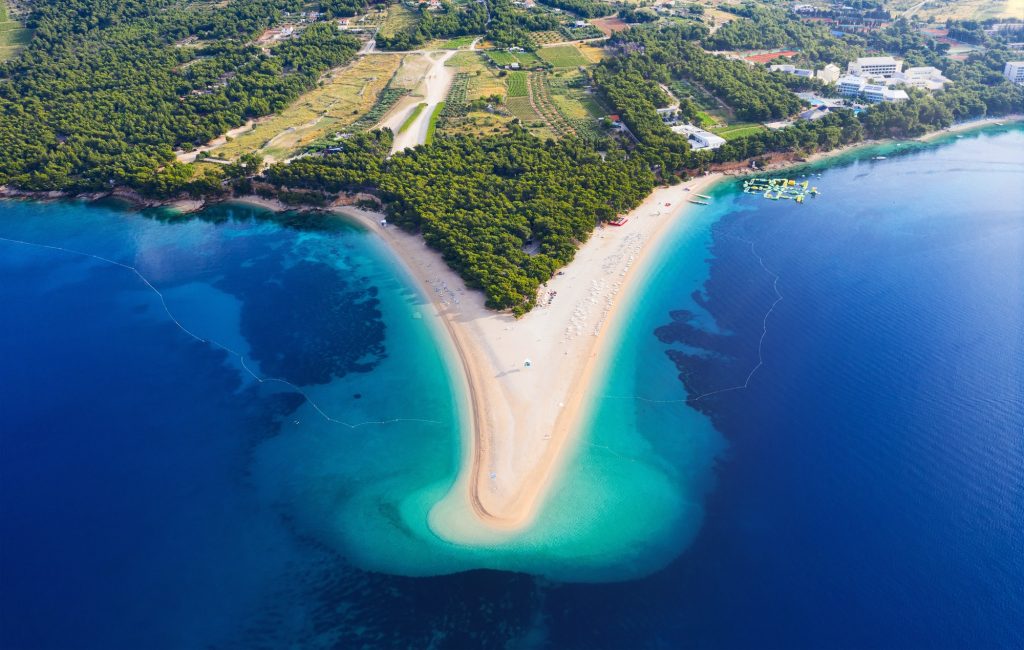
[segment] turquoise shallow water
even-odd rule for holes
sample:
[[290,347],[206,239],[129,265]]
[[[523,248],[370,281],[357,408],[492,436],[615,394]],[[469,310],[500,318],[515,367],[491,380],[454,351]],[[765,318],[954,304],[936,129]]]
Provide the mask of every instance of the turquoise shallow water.
[[[63,308],[132,335],[104,337],[87,345],[107,351],[122,373],[146,375],[155,364],[175,382],[190,382],[192,374],[214,373],[223,387],[207,391],[181,414],[190,430],[206,431],[210,408],[229,418],[231,409],[268,411],[257,425],[241,420],[218,437],[255,438],[242,459],[248,483],[239,492],[257,509],[276,512],[295,528],[363,569],[403,575],[434,575],[478,568],[516,570],[564,579],[595,581],[626,578],[654,570],[672,558],[698,528],[706,470],[720,443],[705,418],[683,405],[664,421],[647,420],[627,402],[607,402],[587,428],[591,429],[533,528],[507,541],[485,546],[458,546],[440,539],[428,525],[429,510],[450,490],[460,461],[462,409],[440,345],[438,325],[424,317],[424,300],[375,236],[337,217],[286,215],[278,218],[242,205],[217,206],[194,218],[141,214],[112,205],[5,202],[0,225],[6,270],[22,281],[9,283],[8,303],[32,309],[40,299],[58,307],[64,295],[96,297],[84,306],[73,301]],[[656,305],[649,300],[631,306],[610,378],[615,391],[634,392],[634,382],[671,381],[671,363],[637,367],[635,359],[649,352],[650,338],[628,335],[637,314]],[[60,352],[26,328],[35,317],[8,312],[9,341],[26,340],[22,365],[39,369],[73,360],[78,348],[66,343]],[[88,436],[101,423],[70,417],[54,434]],[[199,360],[177,357],[175,369],[165,367],[180,344],[196,350]],[[673,249],[707,245],[700,238],[688,241],[682,228]],[[146,347],[147,357],[134,360],[125,346]],[[34,410],[28,409],[18,427],[25,433]],[[670,438],[653,434],[668,426],[680,433]],[[130,400],[138,387],[120,388]],[[146,416],[130,426],[150,427]],[[55,337],[62,323],[49,321]],[[108,395],[113,410],[118,389]]]

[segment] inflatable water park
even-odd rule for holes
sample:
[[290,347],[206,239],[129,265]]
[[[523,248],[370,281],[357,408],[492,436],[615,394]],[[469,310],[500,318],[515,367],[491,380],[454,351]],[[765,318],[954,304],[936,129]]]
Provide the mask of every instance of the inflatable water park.
[[798,181],[794,179],[780,178],[771,179],[761,178],[743,180],[743,192],[750,194],[762,194],[764,198],[772,200],[787,199],[802,203],[807,196],[816,197],[819,193],[817,187],[809,187],[809,181]]

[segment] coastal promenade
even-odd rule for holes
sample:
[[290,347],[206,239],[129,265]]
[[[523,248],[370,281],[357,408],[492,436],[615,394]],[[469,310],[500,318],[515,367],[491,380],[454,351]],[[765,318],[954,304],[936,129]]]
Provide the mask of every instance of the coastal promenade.
[[383,238],[430,300],[442,337],[446,338],[469,411],[461,471],[453,489],[431,513],[431,525],[437,534],[458,543],[484,543],[505,537],[531,524],[580,436],[588,391],[618,337],[609,329],[627,327],[626,314],[616,313],[623,296],[640,288],[670,227],[702,207],[687,202],[695,193],[703,193],[721,177],[712,174],[679,186],[658,188],[629,216],[624,227],[600,226],[577,253],[575,259],[540,289],[537,307],[520,319],[485,308],[483,294],[470,289],[421,238],[392,227],[380,227],[381,214],[345,207],[336,211],[355,217]]

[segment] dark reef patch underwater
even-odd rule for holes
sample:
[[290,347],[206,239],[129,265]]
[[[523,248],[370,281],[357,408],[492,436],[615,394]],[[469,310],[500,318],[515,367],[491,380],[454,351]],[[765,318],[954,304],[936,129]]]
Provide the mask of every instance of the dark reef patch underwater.
[[[401,499],[414,486],[426,486],[413,502],[427,504],[444,493],[459,462],[458,405],[435,336],[418,313],[422,301],[369,235],[339,219],[276,217],[234,204],[212,208],[199,219],[153,219],[128,210],[74,203],[0,203],[0,648],[678,648],[1024,647],[1024,144],[1024,130],[994,129],[931,145],[887,145],[796,172],[813,175],[822,195],[800,205],[741,194],[737,183],[718,186],[711,206],[691,210],[632,313],[606,394],[595,395],[599,423],[580,462],[614,472],[619,458],[613,424],[637,425],[673,472],[697,477],[685,508],[701,526],[669,542],[691,545],[666,567],[640,580],[570,585],[520,573],[479,570],[431,578],[400,577],[356,568],[343,549],[372,547],[380,520],[417,537]],[[693,433],[705,419],[714,424],[715,438]],[[21,244],[38,242],[101,257]]]

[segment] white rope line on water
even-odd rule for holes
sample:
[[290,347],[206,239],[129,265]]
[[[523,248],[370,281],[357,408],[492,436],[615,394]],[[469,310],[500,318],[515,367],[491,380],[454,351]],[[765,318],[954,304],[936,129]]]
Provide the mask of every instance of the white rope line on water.
[[666,400],[652,399],[640,396],[618,395],[605,395],[604,399],[626,399],[655,404],[686,403],[693,403],[708,397],[728,392],[748,389],[756,373],[764,366],[763,348],[768,332],[768,320],[776,307],[784,298],[778,287],[780,277],[765,265],[763,257],[757,252],[755,242],[724,233],[725,236],[729,236],[749,244],[753,255],[757,258],[759,265],[774,279],[772,284],[776,297],[762,319],[762,332],[758,346],[758,362],[749,372],[743,384],[718,389],[687,398]]
[[401,422],[416,422],[432,424],[444,424],[434,420],[418,418],[398,418],[376,421],[368,421],[352,424],[331,416],[300,387],[289,381],[278,377],[262,377],[250,368],[246,363],[244,355],[215,340],[202,338],[187,328],[174,316],[167,303],[165,297],[136,267],[94,254],[58,246],[1,237],[0,241],[15,244],[51,250],[94,259],[132,272],[158,297],[167,316],[181,331],[198,342],[218,347],[238,359],[242,368],[259,383],[273,383],[282,384],[303,397],[324,420],[353,429],[371,425],[383,425]]

